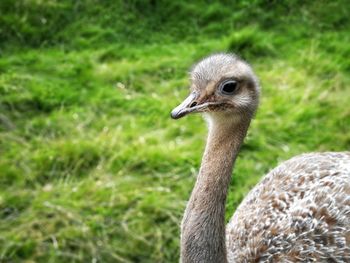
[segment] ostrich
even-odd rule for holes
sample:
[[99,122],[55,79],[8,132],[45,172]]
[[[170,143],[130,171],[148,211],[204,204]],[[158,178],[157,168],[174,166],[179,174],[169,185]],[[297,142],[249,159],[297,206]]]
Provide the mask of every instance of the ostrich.
[[208,137],[198,176],[184,214],[181,226],[181,263],[194,262],[207,263],[220,262],[350,262],[350,152],[331,152],[302,154],[284,162],[270,172],[253,188],[240,205],[225,228],[225,203],[234,163],[258,104],[260,89],[257,78],[249,65],[233,54],[215,54],[204,59],[194,66],[191,72],[191,94],[171,112],[171,117],[177,119],[194,112],[202,112],[208,124]]

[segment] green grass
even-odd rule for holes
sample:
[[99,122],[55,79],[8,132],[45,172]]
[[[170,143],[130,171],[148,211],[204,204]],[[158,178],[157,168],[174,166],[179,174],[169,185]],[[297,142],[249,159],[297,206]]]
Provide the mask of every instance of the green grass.
[[187,95],[188,79],[187,72],[191,65],[203,56],[220,51],[236,52],[250,61],[260,78],[263,89],[261,105],[236,164],[228,201],[227,220],[247,193],[263,175],[281,161],[303,152],[350,150],[350,61],[350,33],[346,1],[305,3],[301,1],[292,1],[282,4],[272,1],[240,1],[234,4],[197,1],[192,3],[178,2],[106,1],[102,4],[94,1],[19,1],[15,4],[5,0],[1,2],[0,57],[0,262],[177,262],[179,253],[179,224],[199,167],[206,134],[206,125],[198,114],[176,121],[169,119],[169,112]]

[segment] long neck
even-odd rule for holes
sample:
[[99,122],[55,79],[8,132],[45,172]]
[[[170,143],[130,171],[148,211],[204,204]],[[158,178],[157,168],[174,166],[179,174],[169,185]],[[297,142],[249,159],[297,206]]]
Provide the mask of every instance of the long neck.
[[239,151],[240,146],[246,134],[249,122],[238,122],[227,123],[214,120],[209,126],[209,132],[206,147],[198,177],[185,211],[182,223],[181,240],[181,260],[183,263],[196,262],[227,262],[225,240],[225,207],[227,192],[231,177],[233,165]]

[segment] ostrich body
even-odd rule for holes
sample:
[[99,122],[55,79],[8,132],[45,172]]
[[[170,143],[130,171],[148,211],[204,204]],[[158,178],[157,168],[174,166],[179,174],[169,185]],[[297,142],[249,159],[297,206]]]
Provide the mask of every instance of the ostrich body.
[[172,118],[177,119],[193,112],[203,112],[209,127],[208,138],[199,173],[182,221],[181,230],[181,261],[185,263],[192,262],[309,262],[350,262],[350,152],[336,153],[313,153],[300,155],[281,164],[265,176],[250,192],[237,209],[227,226],[225,228],[225,203],[234,163],[258,104],[260,89],[257,79],[250,66],[245,62],[233,55],[227,54],[216,54],[204,59],[194,66],[191,72],[191,92],[188,98],[171,112]]

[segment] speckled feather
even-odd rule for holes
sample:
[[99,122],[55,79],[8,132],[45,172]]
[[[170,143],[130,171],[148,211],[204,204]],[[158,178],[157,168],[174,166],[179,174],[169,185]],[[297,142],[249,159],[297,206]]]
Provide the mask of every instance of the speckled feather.
[[227,226],[226,232],[228,261],[233,262],[350,262],[350,152],[345,153],[313,153],[297,156],[283,163],[266,175],[258,185],[251,191],[238,208]]

